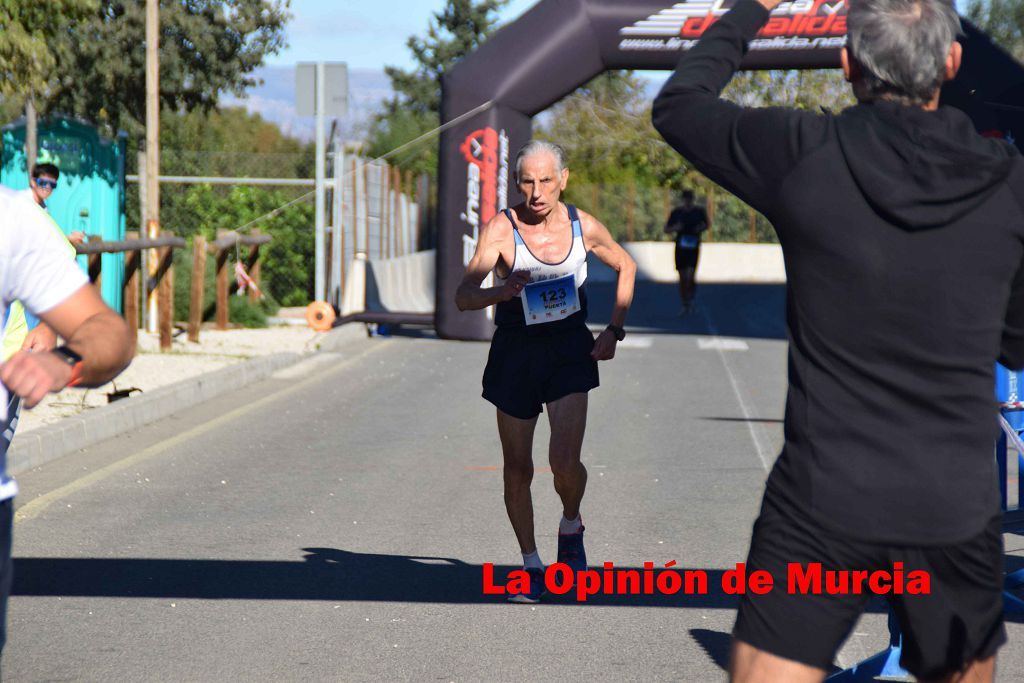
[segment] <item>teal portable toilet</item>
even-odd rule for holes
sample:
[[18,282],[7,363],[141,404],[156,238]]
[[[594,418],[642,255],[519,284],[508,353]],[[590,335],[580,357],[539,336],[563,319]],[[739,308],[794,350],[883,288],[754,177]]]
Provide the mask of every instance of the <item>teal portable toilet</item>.
[[[46,204],[49,212],[65,234],[77,231],[109,241],[124,239],[125,223],[125,166],[127,135],[121,132],[114,141],[101,135],[95,127],[81,120],[57,116],[40,120],[37,129],[37,163],[54,163],[60,170],[58,185]],[[29,171],[24,153],[25,121],[21,119],[2,128],[3,149],[0,170],[0,183],[14,189],[27,189],[29,185]],[[124,253],[102,255],[101,292],[104,300],[116,311],[122,312],[122,296],[124,281]],[[86,257],[80,257],[83,268],[87,267]]]

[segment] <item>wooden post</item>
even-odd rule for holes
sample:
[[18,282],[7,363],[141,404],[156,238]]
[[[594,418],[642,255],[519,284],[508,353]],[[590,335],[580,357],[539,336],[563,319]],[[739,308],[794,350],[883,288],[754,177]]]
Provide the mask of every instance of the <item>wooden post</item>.
[[353,239],[353,249],[354,255],[359,252],[360,246],[359,208],[361,199],[359,195],[358,168],[357,158],[354,154],[351,158],[352,193]]
[[404,224],[403,223],[402,198],[401,196],[403,188],[402,181],[402,175],[399,169],[395,168],[393,181],[394,191],[394,198],[392,204],[392,220],[394,227],[394,238],[395,246],[394,255],[400,256],[405,254]]
[[429,185],[429,177],[425,174],[421,174],[416,185],[417,214],[415,228],[415,243],[414,250],[418,251],[422,248],[432,246],[424,243],[423,232],[428,219]]
[[[260,285],[260,245],[256,244],[250,246],[249,254],[246,263],[246,269],[248,273],[257,287]],[[250,287],[249,290],[249,300],[255,304],[260,298],[255,288]],[[253,230],[254,235],[261,233],[257,230]],[[329,248],[325,253],[332,253]],[[328,265],[330,268],[330,260],[328,260]],[[334,239],[333,230],[332,232],[332,239]]]
[[708,222],[707,241],[714,241],[714,232],[716,208],[715,191],[714,186],[711,186],[708,191],[706,202],[707,202],[706,211]]
[[229,249],[219,249],[216,253],[216,328],[219,330],[227,330],[229,321],[228,303],[228,279],[226,265]]
[[173,247],[164,247],[160,249],[161,270],[166,269],[158,285],[159,334],[161,351],[171,350],[172,342],[173,312]]
[[88,272],[90,280],[98,290],[101,288],[102,264],[102,253],[94,253],[88,255]]
[[[137,345],[137,339],[139,323],[139,279],[140,251],[130,251],[126,254],[125,265],[125,273],[123,295],[124,317],[128,326],[133,348]],[[139,235],[137,232],[126,232],[126,239],[138,239]]]
[[193,260],[188,330],[188,340],[195,343],[199,343],[199,338],[203,312],[204,287],[205,283],[205,268],[207,249],[207,242],[205,237],[201,235],[196,235],[193,241]]
[[338,231],[338,238],[340,242],[339,277],[338,276],[339,289],[337,302],[339,310],[344,299],[346,267],[345,266],[345,226],[355,223],[355,215],[353,211],[353,221],[344,221],[345,208],[344,203],[344,174],[338,173],[339,185],[341,185],[334,190],[341,193],[341,201],[339,213],[339,222],[341,227]]
[[[327,256],[325,260],[324,277],[327,284],[325,288],[326,294],[326,300],[330,301],[333,294],[329,287],[332,282],[333,260],[332,256],[333,252],[333,242],[335,238],[336,226],[334,225],[325,226],[324,252]],[[258,297],[253,289],[249,287],[248,296],[251,301],[256,301]],[[252,273],[247,265],[246,269],[252,277]]]
[[671,213],[672,208],[671,203],[671,190],[667,188],[663,188],[663,215],[666,222]]
[[[385,164],[382,168],[378,166],[381,191],[380,228],[379,235],[380,239],[379,246],[380,258],[385,258],[386,253],[385,248],[390,249],[390,222],[387,215],[389,206],[389,193],[390,167]],[[384,237],[387,232],[387,238]]]
[[756,231],[757,227],[757,215],[755,210],[751,206],[749,216],[749,237],[748,241],[754,244],[757,240],[757,235]]
[[403,241],[406,243],[407,253],[415,253],[418,249],[418,244],[414,238],[415,229],[410,229],[410,223],[415,221],[412,215],[412,204],[415,200],[416,185],[414,183],[411,171],[406,171],[404,175],[404,186],[406,190],[408,200],[407,205],[408,209],[405,222],[403,226]]
[[635,234],[634,229],[636,194],[636,190],[635,179],[630,178],[628,189],[627,226],[627,241],[633,242]]

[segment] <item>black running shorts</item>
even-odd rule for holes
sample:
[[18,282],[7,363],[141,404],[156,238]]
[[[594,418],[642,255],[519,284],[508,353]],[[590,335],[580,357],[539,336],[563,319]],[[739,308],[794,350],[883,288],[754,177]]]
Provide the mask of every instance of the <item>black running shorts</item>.
[[699,257],[699,247],[690,249],[686,248],[681,248],[677,246],[675,249],[675,263],[677,271],[682,271],[686,269],[696,269]]
[[884,545],[840,538],[818,527],[800,512],[779,505],[766,496],[753,534],[746,572],[764,569],[773,575],[775,588],[764,595],[743,595],[734,631],[735,638],[768,653],[830,671],[836,654],[874,593],[840,595],[789,593],[787,572],[789,563],[821,563],[824,569],[893,571],[896,562],[903,562],[905,572],[924,570],[931,576],[931,592],[927,595],[884,595],[898,618],[903,634],[901,665],[920,679],[934,679],[962,669],[972,660],[989,658],[1007,640],[1003,619],[1003,543],[1000,517],[995,517],[980,534],[964,542],[941,547]]
[[581,326],[550,333],[523,327],[499,327],[493,337],[487,364],[483,376],[483,397],[508,415],[522,419],[530,419],[541,413],[543,404],[551,402],[573,393],[585,393],[599,386],[598,363],[589,356],[594,346],[594,336],[587,327]]

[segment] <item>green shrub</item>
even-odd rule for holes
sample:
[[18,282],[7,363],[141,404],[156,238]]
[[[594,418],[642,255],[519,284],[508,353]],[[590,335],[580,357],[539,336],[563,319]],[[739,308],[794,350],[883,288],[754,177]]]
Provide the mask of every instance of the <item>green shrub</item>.
[[237,325],[247,328],[265,328],[268,326],[267,321],[267,316],[259,303],[254,303],[249,300],[248,296],[242,296],[234,295],[229,298],[229,318],[231,323]]

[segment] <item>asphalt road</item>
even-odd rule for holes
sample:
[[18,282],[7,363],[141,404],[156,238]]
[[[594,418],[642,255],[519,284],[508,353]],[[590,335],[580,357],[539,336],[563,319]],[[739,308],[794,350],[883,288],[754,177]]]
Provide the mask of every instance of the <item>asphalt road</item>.
[[[583,508],[590,562],[638,568],[646,561],[708,572],[711,590],[699,596],[594,596],[584,605],[565,595],[536,606],[511,605],[482,592],[482,564],[495,563],[500,578],[520,559],[502,504],[500,458],[493,408],[478,396],[487,345],[441,341],[424,334],[368,339],[288,370],[239,394],[196,406],[165,421],[24,474],[15,531],[16,581],[2,672],[8,681],[661,680],[722,681],[736,601],[718,589],[721,573],[743,560],[767,471],[781,444],[786,358],[780,287],[706,288],[699,314],[680,320],[672,286],[641,287],[630,333],[614,361],[602,364],[602,386],[592,393],[584,459],[591,477]],[[559,509],[544,456],[548,431],[543,419],[537,433],[534,494],[540,551],[545,562],[554,562]],[[875,606],[861,621],[837,662],[846,667],[887,644],[884,612]],[[1024,661],[1024,630],[1014,622],[1000,680],[1017,680]],[[606,319],[608,291],[594,291],[594,322]]]

